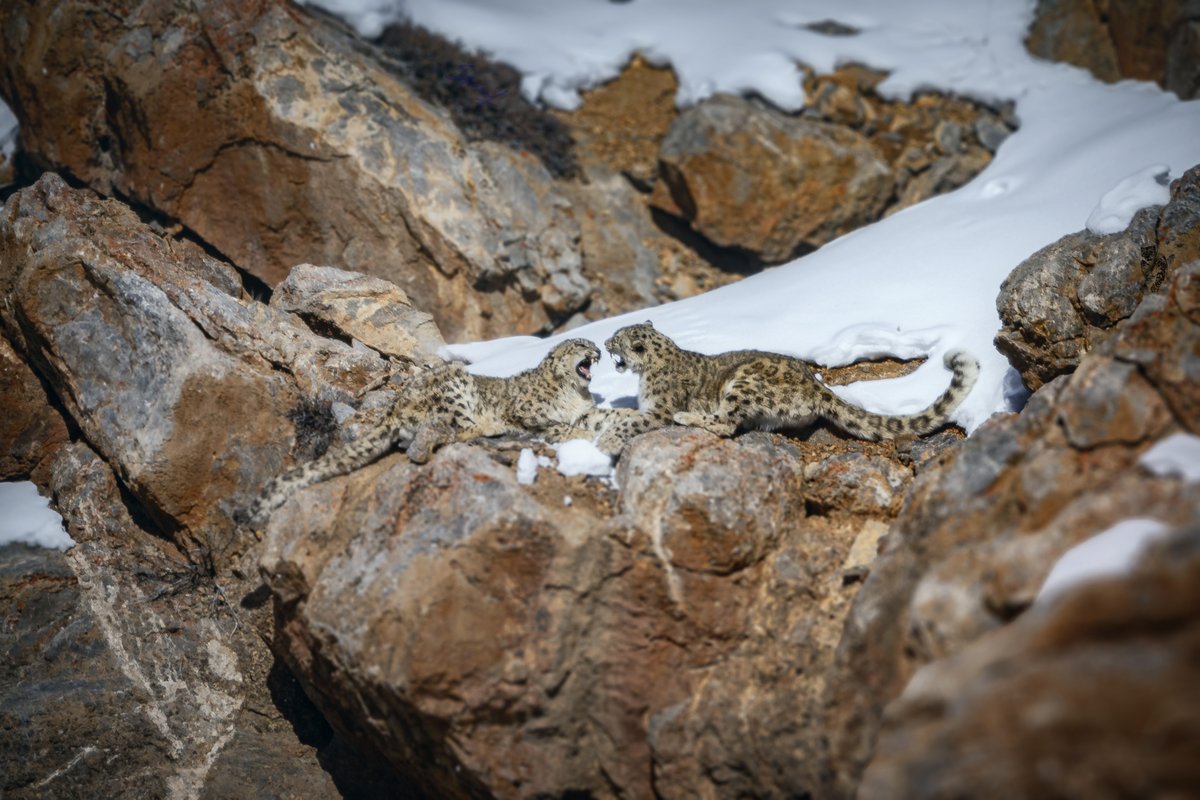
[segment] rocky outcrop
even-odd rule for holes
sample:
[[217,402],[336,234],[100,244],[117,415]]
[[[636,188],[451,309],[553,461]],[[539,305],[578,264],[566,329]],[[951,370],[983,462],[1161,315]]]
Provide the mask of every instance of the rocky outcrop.
[[227,576],[219,580],[182,558],[177,550],[132,513],[111,470],[85,443],[77,442],[58,448],[47,471],[47,485],[77,545],[65,554],[18,545],[0,546],[0,598],[5,620],[0,632],[0,789],[6,798],[147,797],[209,798],[254,795],[325,798],[340,797],[333,779],[319,762],[317,748],[328,745],[329,729],[302,696],[286,697],[289,677],[274,664],[260,637],[269,633],[269,609],[247,597],[256,583]]
[[[361,751],[352,755],[264,645],[272,637],[269,595],[259,584],[255,563],[242,561],[247,542],[233,535],[228,517],[293,456],[308,457],[332,434],[311,419],[321,402],[357,403],[356,393],[390,372],[380,356],[311,333],[297,317],[244,298],[236,272],[185,241],[162,238],[126,207],[48,176],[10,198],[0,213],[0,278],[3,339],[6,437],[2,459],[12,478],[32,473],[62,513],[77,546],[64,555],[11,546],[0,549],[0,587],[6,611],[0,677],[2,790],[11,797],[232,797],[247,793],[330,798],[376,785],[374,772],[363,772]],[[334,292],[349,281],[336,270],[326,288]],[[384,315],[381,329],[394,329],[395,317]]]
[[[143,4],[121,20],[76,0],[55,7],[12,3],[0,10],[0,92],[21,98],[29,157],[180,221],[209,248],[50,174],[0,208],[0,387],[10,412],[0,426],[0,465],[8,476],[32,475],[61,511],[78,545],[66,555],[0,548],[0,791],[11,797],[486,796],[852,797],[866,768],[865,793],[915,774],[976,797],[988,791],[956,747],[980,739],[974,721],[1014,710],[996,663],[1049,702],[1065,693],[1077,653],[1102,648],[1109,664],[1134,665],[1077,687],[1107,689],[1129,679],[1157,725],[1160,696],[1128,673],[1157,655],[1185,701],[1195,676],[1176,661],[1194,626],[1190,589],[1193,555],[1179,551],[1147,568],[1153,587],[1184,586],[1128,610],[1066,595],[1049,616],[1027,610],[1052,562],[1069,547],[1135,512],[1180,527],[1200,520],[1195,484],[1143,469],[1139,457],[1168,434],[1200,431],[1200,250],[1195,171],[1115,245],[1081,242],[1061,259],[1064,275],[1041,269],[1016,307],[1041,331],[1034,293],[1062,292],[1090,338],[1046,372],[1025,411],[993,420],[964,442],[950,432],[910,445],[846,442],[823,430],[803,439],[757,433],[729,439],[672,427],[634,440],[610,483],[543,470],[531,487],[516,480],[512,452],[538,443],[453,444],[419,467],[398,454],[295,495],[258,542],[230,522],[266,479],[371,425],[394,397],[394,381],[434,360],[442,339],[426,310],[455,336],[530,330],[572,318],[596,287],[588,313],[607,313],[701,288],[690,266],[674,281],[670,240],[641,213],[664,116],[648,114],[617,173],[583,162],[584,181],[562,189],[533,157],[461,138],[445,116],[386,75],[367,48],[284,3]],[[794,126],[874,152],[892,183],[881,213],[965,181],[1012,128],[1004,114],[929,95],[892,105],[872,95],[874,74],[851,67],[810,81],[811,109],[794,118],[755,106],[765,130]],[[1104,719],[1065,716],[1075,742],[1108,756]],[[1132,745],[1111,775],[1152,774],[1170,763]],[[268,304],[216,250],[277,282]],[[762,240],[784,252],[792,232],[772,228]],[[1029,351],[1030,375],[1049,357]]]
[[1129,78],[1156,82],[1183,99],[1196,98],[1200,92],[1200,15],[1194,5],[1182,0],[1111,0],[1104,2],[1089,0],[1039,0],[1026,43],[1028,50],[1035,55],[1050,60],[1067,62],[1087,69],[1100,80],[1114,82]]
[[1075,368],[1082,357],[1108,338],[1118,323],[1129,318],[1146,295],[1151,294],[1184,264],[1200,256],[1200,168],[1192,168],[1173,184],[1169,205],[1138,211],[1126,231],[1105,236],[1085,230],[1065,237],[1033,254],[1016,268],[1003,283],[996,303],[1003,327],[996,337],[996,345],[1019,371],[1026,386],[1035,389]]
[[24,152],[42,166],[67,172],[107,195],[115,192],[179,221],[242,268],[275,285],[296,262],[328,264],[384,278],[400,287],[456,339],[536,331],[584,306],[591,289],[580,272],[579,231],[545,168],[533,157],[488,142],[470,147],[445,115],[422,101],[364,52],[360,42],[278,0],[259,0],[253,4],[164,2],[140,6],[128,15],[109,15],[102,4],[80,0],[63,5],[7,4],[0,14],[0,93],[19,111]]
[[277,287],[270,300],[271,307],[298,315],[316,332],[361,343],[386,356],[426,364],[443,361],[438,353],[445,343],[431,315],[414,307],[405,293],[393,284],[383,280],[334,268],[302,264],[294,267]]
[[[390,369],[378,355],[315,335],[289,315],[242,298],[237,273],[185,241],[164,239],[150,231],[125,205],[68,187],[58,176],[46,175],[35,186],[13,195],[0,213],[0,293],[5,297],[0,319],[5,333],[52,391],[84,438],[118,471],[120,479],[146,514],[191,551],[213,551],[231,531],[230,514],[288,462],[290,450],[308,435],[296,417],[303,401],[357,403],[357,394],[386,379]],[[242,424],[231,426],[224,412],[235,407]]]
[[[832,673],[824,726],[830,733],[831,764],[841,772],[825,787],[832,793],[849,796],[872,755],[885,704],[898,695],[920,666],[954,655],[1019,615],[1030,605],[1052,564],[1069,547],[1131,516],[1153,517],[1171,526],[1200,523],[1200,496],[1182,478],[1157,475],[1137,467],[1139,455],[1166,435],[1179,430],[1200,432],[1200,406],[1194,352],[1200,345],[1200,263],[1183,265],[1160,291],[1144,300],[1136,312],[1080,363],[1074,374],[1054,379],[1035,392],[1021,414],[993,420],[915,479],[909,490],[903,512],[890,529],[884,549],[855,600]],[[1076,733],[1077,746],[1090,751],[1089,736],[1101,742],[1112,728],[1101,726]],[[981,782],[965,794],[990,796]]]
[[[0,319],[33,409],[51,402],[71,439],[43,447],[33,471],[66,518],[79,547],[35,564],[17,549],[6,592],[48,612],[15,618],[4,701],[4,762],[46,751],[54,767],[13,769],[5,792],[33,797],[62,780],[63,794],[120,795],[129,778],[87,768],[126,736],[148,745],[130,751],[130,771],[160,757],[141,785],[216,797],[246,779],[269,794],[306,781],[318,797],[346,786],[333,754],[378,754],[391,786],[440,797],[599,796],[851,796],[871,760],[885,710],[919,668],[966,650],[1025,612],[1058,554],[1136,511],[1175,526],[1200,521],[1200,499],[1183,479],[1140,469],[1139,454],[1172,432],[1200,430],[1194,351],[1200,342],[1200,260],[1180,266],[1067,375],[1041,386],[1022,413],[991,421],[963,443],[951,432],[908,446],[840,440],[824,431],[804,440],[759,433],[728,439],[674,427],[639,437],[624,452],[612,485],[544,470],[532,487],[518,482],[509,444],[452,445],[420,467],[399,454],[299,493],[275,515],[262,543],[234,534],[229,518],[272,474],[371,423],[394,395],[390,380],[423,358],[405,337],[428,323],[410,305],[379,315],[381,298],[400,299],[388,286],[335,270],[302,266],[267,305],[245,296],[234,270],[185,241],[163,237],[124,206],[49,176],[13,196],[0,213]],[[98,700],[52,707],[21,689],[42,681],[56,697],[70,672],[55,643],[94,654]],[[1155,235],[1176,261],[1192,250],[1189,216],[1167,209]],[[111,714],[111,731],[86,721]],[[293,673],[304,692],[285,689]]]
[[1188,796],[1200,783],[1200,767],[1189,746],[1200,739],[1200,670],[1194,653],[1200,633],[1200,528],[1192,527],[1151,551],[1132,575],[1083,586],[1048,608],[1038,608],[952,657],[922,668],[887,712],[876,755],[858,793],[859,798],[1010,797]]
[[[746,791],[817,785],[822,732],[795,724],[795,707],[814,718],[844,615],[910,471],[887,445],[794,443],[762,433],[727,441],[699,431],[666,430],[639,439],[621,460],[617,489],[545,472],[533,488],[520,485],[503,447],[450,446],[421,468],[399,455],[301,493],[277,515],[262,547],[235,532],[229,518],[274,473],[371,423],[392,398],[390,357],[404,364],[422,357],[393,344],[427,324],[411,306],[379,314],[380,298],[399,298],[395,290],[363,277],[312,266],[297,268],[267,306],[244,295],[235,272],[185,240],[163,238],[124,206],[49,176],[13,196],[0,213],[1,321],[16,362],[35,409],[53,401],[73,442],[45,443],[36,472],[81,545],[53,565],[17,566],[16,585],[43,571],[83,588],[60,599],[104,639],[80,639],[112,677],[92,707],[113,715],[112,736],[134,736],[168,758],[146,783],[212,793],[286,752],[333,767],[328,752],[383,753],[392,771],[440,797],[582,792],[687,796],[736,779]],[[61,715],[36,709],[12,723],[31,744],[51,736],[34,718],[75,730],[52,749],[54,768],[17,770],[5,790],[34,794],[59,767],[71,792],[121,796],[123,771],[104,784],[86,767],[117,744],[65,703]],[[321,711],[274,697],[269,724],[248,725],[291,669]],[[22,649],[17,684],[61,681],[56,665]],[[29,616],[18,626],[21,642],[71,641],[50,618]],[[280,734],[292,713],[300,714],[301,743]],[[269,638],[288,666],[275,668],[260,643]],[[175,674],[184,685],[162,689],[159,674]],[[838,452],[853,454],[846,465],[819,463]],[[849,491],[857,504],[827,515]],[[255,586],[260,559],[271,591]],[[170,648],[160,642],[163,627],[176,632]]]
[[704,102],[682,114],[671,127],[659,152],[661,182],[656,186],[655,206],[688,220],[695,230],[721,246],[736,246],[756,251],[769,263],[786,261],[802,244],[812,249],[878,217],[895,188],[889,169],[865,138],[850,130],[818,121],[790,117],[737,96],[721,95]]
[[888,202],[887,214],[966,184],[991,161],[992,155],[1017,126],[1009,105],[995,110],[960,97],[920,92],[909,103],[883,98],[874,90],[887,74],[853,64],[844,66],[827,75],[806,75],[805,88],[808,106],[803,113],[806,117],[848,128],[867,138],[894,174],[896,193]]
[[0,335],[0,397],[4,397],[4,414],[0,416],[0,442],[6,443],[0,454],[0,480],[27,479],[56,448],[68,440],[68,430],[62,416],[51,407],[46,393],[35,374],[13,349],[4,337]]
[[681,114],[670,127],[659,152],[659,178],[650,201],[656,208],[686,220],[695,231],[718,245],[746,250],[768,263],[778,263],[900,209],[963,185],[980,172],[1015,125],[1006,115],[958,98],[924,94],[907,103],[884,100],[873,91],[885,75],[850,65],[828,76],[808,76],[805,86],[810,105],[799,115],[789,115],[760,102],[729,96],[714,97]]
[[[397,457],[302,492],[280,511],[268,529],[262,567],[276,598],[281,651],[335,725],[368,741],[439,797],[520,797],[570,794],[687,797],[737,786],[752,792],[815,784],[820,734],[797,726],[796,715],[815,703],[851,591],[840,571],[861,521],[838,525],[805,516],[804,451],[762,433],[729,442],[703,432],[669,429],[637,439],[621,459],[613,511],[579,497],[594,493],[580,479],[539,476],[537,496],[517,482],[514,471],[467,445],[442,449],[425,469]],[[563,494],[581,499],[564,507]]]

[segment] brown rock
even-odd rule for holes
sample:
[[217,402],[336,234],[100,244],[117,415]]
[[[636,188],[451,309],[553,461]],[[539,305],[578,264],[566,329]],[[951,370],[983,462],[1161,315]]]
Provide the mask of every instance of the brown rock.
[[[1130,317],[1144,296],[1158,288],[1170,268],[1159,254],[1157,228],[1160,210],[1152,207],[1138,213],[1124,232],[1107,236],[1085,231],[1066,236],[1027,258],[1005,280],[996,301],[1003,328],[996,336],[996,345],[1020,373],[1026,386],[1034,390],[1058,375],[1067,374],[1078,364],[1081,357],[1104,341],[1117,323]],[[1188,230],[1200,229],[1200,215],[1183,220],[1184,215],[1173,209],[1173,213]],[[1180,211],[1193,201],[1190,194],[1178,194],[1171,202]]]
[[[212,551],[229,527],[230,514],[285,464],[290,442],[305,435],[291,419],[303,397],[351,402],[357,392],[388,375],[385,362],[341,343],[316,337],[283,314],[227,293],[235,287],[231,270],[185,242],[165,240],[150,231],[127,207],[66,186],[58,176],[46,175],[33,186],[12,196],[0,213],[0,293],[5,297],[0,321],[90,443],[117,468],[118,476],[149,515],[187,549]],[[228,410],[236,409],[239,425],[229,425]]]
[[789,259],[800,246],[815,247],[878,218],[893,190],[893,181],[883,160],[864,137],[846,128],[783,114],[738,97],[721,94],[683,113],[672,125],[659,154],[661,181],[652,199],[654,206],[687,219],[695,230],[719,245],[745,247],[773,264]]
[[[1035,389],[1055,376],[1070,373],[1084,353],[1107,345],[1116,324],[1129,319],[1120,349],[1123,360],[1140,363],[1154,360],[1163,347],[1176,348],[1182,340],[1162,335],[1159,324],[1186,324],[1175,317],[1156,313],[1168,300],[1167,294],[1139,308],[1142,298],[1200,259],[1200,167],[1193,167],[1171,185],[1171,200],[1160,209],[1142,209],[1124,232],[1102,237],[1084,231],[1066,236],[1024,260],[1005,280],[996,303],[1004,327],[996,337],[996,346],[1009,358],[1027,386]],[[1170,295],[1189,319],[1191,284],[1189,278],[1178,281]],[[1168,402],[1186,402],[1184,394],[1167,392]],[[1152,318],[1147,326],[1137,320],[1146,313]],[[1184,377],[1177,375],[1167,380],[1177,383]],[[1136,351],[1145,338],[1145,353]]]
[[293,268],[286,279],[277,286],[271,298],[270,305],[281,310],[297,314],[318,332],[329,331],[361,342],[386,355],[425,364],[442,362],[437,351],[446,345],[431,315],[413,307],[405,293],[385,280],[333,268],[301,264]]
[[[848,618],[836,664],[827,677],[828,692],[822,726],[829,732],[830,778],[823,791],[849,797],[871,757],[884,705],[899,695],[918,668],[936,659],[953,657],[1025,611],[1056,559],[1071,546],[1137,513],[1178,526],[1200,524],[1200,496],[1179,478],[1155,476],[1136,467],[1139,454],[1181,424],[1194,432],[1200,400],[1193,362],[1200,342],[1200,324],[1191,321],[1175,298],[1189,295],[1197,265],[1182,267],[1093,353],[1084,357],[1074,375],[1054,379],[1035,392],[1020,415],[997,418],[984,425],[959,447],[919,473]],[[873,781],[864,791],[880,792],[887,782]],[[977,791],[950,791],[952,795],[976,796]],[[880,767],[889,779],[905,779]]]
[[1127,0],[1103,2],[1088,0],[1040,0],[1025,44],[1031,53],[1045,59],[1070,63],[1087,69],[1104,82],[1115,82],[1127,78],[1154,81],[1185,99],[1195,97],[1197,88],[1196,32],[1197,22],[1195,9],[1183,0]]
[[1119,443],[1134,444],[1156,436],[1172,422],[1170,412],[1155,390],[1139,373],[1136,366],[1098,356],[1083,364],[1060,398],[1062,409],[1058,418],[1072,446],[1081,451],[1101,445]]
[[[723,575],[746,569],[776,547],[780,534],[805,515],[803,469],[794,452],[790,454],[761,437],[735,442],[701,431],[672,428],[639,437],[624,453],[616,471],[624,513],[653,535],[655,547],[684,573],[707,572]],[[753,504],[727,502],[735,487],[738,494],[755,499]],[[686,590],[686,578],[677,583],[680,602]],[[660,480],[665,473],[673,476],[671,481]]]
[[797,721],[813,717],[852,591],[840,572],[860,525],[805,517],[801,451],[778,437],[756,433],[733,441],[678,428],[650,433],[634,441],[622,459],[615,500],[561,504],[561,492],[586,496],[588,488],[547,472],[529,489],[475,446],[449,445],[420,469],[399,456],[301,492],[279,511],[268,530],[261,568],[276,598],[277,647],[334,725],[348,737],[377,748],[436,797],[566,795],[695,797],[729,790],[758,795],[796,793],[817,785],[822,732]]
[[86,445],[76,442],[57,449],[46,471],[48,485],[77,545],[65,554],[18,545],[0,546],[0,603],[5,619],[0,631],[0,788],[8,798],[278,796],[333,799],[341,796],[329,774],[344,775],[347,768],[317,752],[329,737],[327,725],[302,698],[287,698],[287,671],[275,667],[264,641],[271,618],[263,604],[243,600],[255,583],[229,577],[218,580],[185,559],[155,531],[142,528],[129,512],[110,468]]
[[4,444],[0,456],[0,480],[27,479],[37,467],[59,446],[68,440],[68,431],[62,416],[50,406],[49,399],[37,378],[4,337],[0,335],[0,396],[4,412],[0,416],[0,443]]
[[0,93],[17,101],[26,151],[39,164],[68,172],[103,193],[116,192],[177,219],[238,264],[273,285],[284,278],[293,263],[331,264],[389,280],[432,313],[447,334],[459,338],[537,331],[585,304],[590,288],[579,272],[578,231],[548,173],[533,156],[486,144],[470,148],[450,121],[367,57],[359,42],[280,0],[257,0],[251,4],[162,2],[116,16],[89,0],[54,6],[15,4],[0,11]]
[[1200,383],[1200,365],[1194,335],[1195,326],[1200,325],[1200,259],[1183,266],[1175,276],[1165,295],[1152,305],[1148,300],[1124,327],[1122,337],[1104,343],[1100,351],[1137,365],[1162,397],[1174,416],[1191,432],[1200,434],[1200,394],[1195,390]]
[[1083,585],[946,660],[926,666],[916,674],[902,695],[888,707],[876,757],[865,774],[859,798],[1114,796],[1145,797],[1190,796],[1200,782],[1200,763],[1194,758],[1194,743],[1200,740],[1200,669],[1195,655],[1200,635],[1200,529],[1191,527],[1152,551],[1132,575]]
[[912,472],[891,459],[854,452],[824,458],[807,466],[805,472],[807,497],[811,505],[823,511],[838,510],[861,514],[891,514],[898,510],[902,489],[912,477]]

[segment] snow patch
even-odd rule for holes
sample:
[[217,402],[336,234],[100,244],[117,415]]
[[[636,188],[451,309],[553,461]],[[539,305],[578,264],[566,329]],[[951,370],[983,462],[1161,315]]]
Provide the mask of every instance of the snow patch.
[[538,456],[529,448],[523,448],[520,453],[516,467],[516,475],[518,482],[523,485],[532,485],[536,479],[539,467],[547,467],[551,465],[551,460],[544,456]]
[[32,481],[0,483],[0,546],[12,543],[23,543],[28,545],[65,551],[76,544],[64,528],[61,516],[49,506],[49,500],[39,495]]
[[[980,359],[980,381],[951,418],[970,433],[994,413],[1019,409],[1024,395],[1013,388],[1011,367],[992,342],[1000,323],[994,300],[1002,281],[1030,254],[1087,224],[1123,228],[1137,208],[1167,200],[1164,175],[1179,175],[1200,162],[1200,101],[1184,101],[1146,82],[1101,83],[1083,69],[1033,58],[1023,44],[1036,5],[1030,0],[745,0],[640,0],[631,4],[583,0],[308,0],[352,19],[366,36],[378,32],[378,17],[405,18],[512,65],[520,72],[525,96],[567,108],[579,104],[579,91],[616,77],[634,53],[673,69],[680,80],[676,104],[686,106],[718,92],[757,93],[783,109],[796,110],[805,103],[798,63],[823,74],[852,61],[889,73],[876,90],[888,98],[907,98],[920,89],[964,95],[995,104],[1012,102],[1020,125],[977,178],[954,192],[934,197],[839,239],[805,257],[696,297],[582,326],[561,337],[521,337],[445,348],[478,375],[510,375],[533,366],[566,336],[583,336],[599,344],[621,326],[649,320],[684,347],[706,353],[750,348],[785,353],[830,366],[876,357],[929,358],[911,375],[838,389],[838,393],[879,413],[900,414],[925,407],[945,389],[947,374],[940,363],[947,350],[964,349]],[[592,390],[605,407],[635,406],[637,376],[617,373],[606,359],[593,373]]]
[[1089,215],[1086,224],[1087,229],[1096,234],[1113,234],[1125,231],[1135,214],[1143,208],[1165,205],[1170,199],[1170,171],[1168,165],[1156,164],[1144,168],[1122,179],[1111,189],[1102,196],[1099,202]]
[[581,438],[564,442],[555,446],[557,458],[557,471],[566,476],[583,475],[609,477],[613,472],[613,463],[611,457],[602,452],[593,442]]
[[1162,439],[1142,454],[1138,463],[1154,475],[1161,476],[1178,476],[1188,483],[1200,483],[1200,437],[1187,433],[1177,433]]
[[15,156],[19,128],[19,124],[15,115],[4,102],[0,99],[0,156],[4,160],[10,160]]
[[1035,605],[1044,605],[1067,590],[1082,583],[1100,578],[1121,576],[1131,572],[1148,545],[1161,538],[1171,529],[1158,520],[1147,518],[1131,518],[1093,536],[1068,550],[1054,565],[1035,599]]

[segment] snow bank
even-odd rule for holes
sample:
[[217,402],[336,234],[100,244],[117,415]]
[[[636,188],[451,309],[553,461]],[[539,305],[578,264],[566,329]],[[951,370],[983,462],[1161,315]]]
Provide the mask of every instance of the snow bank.
[[63,528],[61,516],[49,507],[48,499],[40,497],[33,482],[0,482],[0,546],[13,543],[19,543],[59,550],[67,550],[76,544]]
[[1067,590],[1084,582],[1100,578],[1120,576],[1131,572],[1148,545],[1163,537],[1170,529],[1158,520],[1147,518],[1131,518],[1095,535],[1067,551],[1054,565],[1035,599],[1035,605],[1044,605]]
[[17,119],[11,109],[0,99],[0,156],[7,160],[11,160],[15,153],[19,127]]
[[613,469],[612,459],[597,448],[593,442],[581,439],[564,442],[556,446],[557,470],[564,475],[610,476]]
[[1160,476],[1178,476],[1188,483],[1200,483],[1200,437],[1186,433],[1177,433],[1161,440],[1141,455],[1138,463],[1153,474]]
[[[845,62],[860,62],[893,72],[879,89],[890,96],[905,96],[931,85],[996,100],[1008,97],[1012,84],[1009,74],[1015,56],[1025,54],[1021,40],[1032,17],[1033,1],[933,0],[899,3],[888,0],[742,0],[639,0],[625,4],[595,0],[505,0],[303,0],[342,16],[366,36],[378,35],[385,21],[405,18],[516,67],[523,74],[522,91],[527,98],[570,110],[580,103],[579,91],[616,77],[635,52],[656,64],[671,64],[679,78],[677,105],[687,106],[716,93],[756,92],[786,110],[798,110],[805,103],[797,61],[826,73]],[[835,32],[826,24],[830,20],[841,24]]]
[[1086,227],[1092,232],[1098,234],[1113,234],[1121,232],[1127,227],[1137,211],[1150,206],[1166,204],[1170,200],[1169,182],[1169,166],[1157,164],[1140,170],[1118,182],[1116,186],[1104,195],[1088,217]]
[[[928,0],[898,4],[889,0],[639,0],[630,4],[580,0],[409,0],[393,3],[310,0],[326,7],[356,8],[355,14],[405,13],[414,21],[514,65],[522,72],[525,95],[566,108],[578,103],[578,90],[615,76],[633,52],[674,68],[681,81],[677,102],[684,106],[717,92],[758,92],[786,110],[803,105],[797,61],[824,73],[849,60],[891,71],[878,90],[894,98],[931,88],[996,102],[1013,100],[1021,128],[1004,142],[992,163],[973,181],[953,193],[933,198],[838,240],[805,257],[695,298],[575,328],[569,333],[601,343],[620,326],[649,319],[684,347],[710,353],[745,347],[783,352],[832,367],[873,357],[929,358],[910,376],[837,388],[839,394],[876,412],[901,415],[926,407],[951,380],[941,358],[949,349],[965,348],[982,362],[979,384],[953,417],[970,432],[995,412],[1017,409],[1023,401],[1019,381],[992,343],[1000,324],[994,299],[1008,273],[1034,251],[1089,224],[1111,230],[1144,205],[1166,199],[1164,182],[1200,162],[1200,102],[1184,102],[1148,83],[1101,84],[1080,68],[1036,60],[1022,46],[1034,0]],[[536,364],[557,339],[518,338],[449,347],[478,374],[509,375]],[[636,376],[617,374],[607,359],[594,370],[593,388],[605,405],[627,405],[636,392]]]

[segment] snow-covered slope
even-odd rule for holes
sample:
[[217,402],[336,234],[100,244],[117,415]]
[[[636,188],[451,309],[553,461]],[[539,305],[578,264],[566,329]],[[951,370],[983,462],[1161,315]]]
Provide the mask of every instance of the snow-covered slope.
[[[1184,102],[1148,83],[1102,84],[1080,69],[1033,59],[1021,44],[1033,12],[1031,0],[928,0],[898,4],[885,0],[758,0],[733,4],[720,0],[641,0],[629,4],[588,0],[408,0],[402,4],[321,1],[375,33],[390,14],[406,13],[416,22],[515,65],[523,74],[526,95],[564,107],[578,102],[576,91],[614,76],[634,51],[674,67],[680,78],[679,104],[693,103],[716,91],[757,91],[788,110],[803,103],[797,60],[825,72],[849,60],[892,71],[879,90],[893,97],[930,87],[992,101],[1014,100],[1021,128],[1001,146],[993,163],[969,184],[844,237],[803,258],[705,295],[578,328],[570,333],[601,342],[619,326],[649,319],[685,347],[707,352],[751,347],[788,353],[832,366],[874,356],[931,357],[909,377],[846,386],[838,392],[876,411],[901,414],[922,408],[942,390],[950,377],[940,362],[943,352],[960,346],[978,355],[983,366],[979,385],[955,417],[969,430],[1020,402],[1019,382],[991,341],[1000,325],[994,302],[1001,281],[1019,262],[1041,247],[1090,223],[1099,230],[1120,229],[1138,208],[1167,200],[1166,180],[1200,162],[1200,102]],[[449,348],[481,374],[509,374],[533,364],[558,340],[508,339]],[[636,393],[633,375],[618,376],[607,361],[596,372],[593,388],[607,402]],[[370,6],[373,22],[359,13]]]

